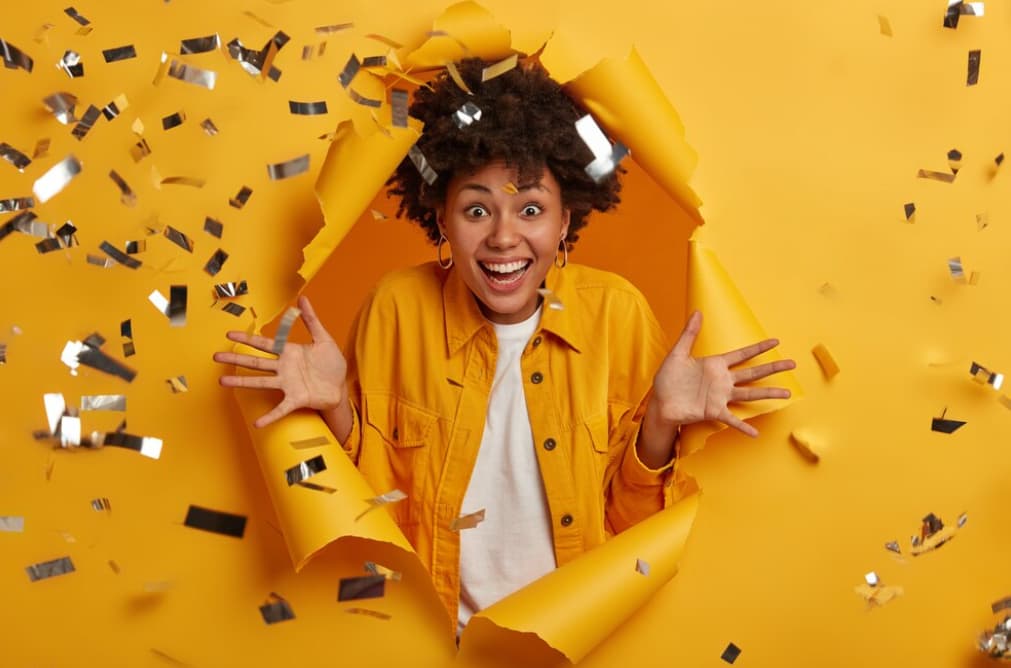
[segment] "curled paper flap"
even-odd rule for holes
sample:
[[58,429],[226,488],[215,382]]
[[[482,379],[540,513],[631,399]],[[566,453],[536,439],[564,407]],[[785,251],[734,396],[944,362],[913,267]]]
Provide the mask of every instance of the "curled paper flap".
[[[566,92],[590,112],[611,137],[629,148],[633,159],[662,187],[698,225],[704,222],[698,210],[701,200],[688,184],[697,163],[697,153],[686,143],[684,127],[677,112],[634,48],[625,59],[607,58],[566,84]],[[552,58],[544,60],[545,66],[552,72]]]
[[339,125],[316,182],[315,190],[324,218],[324,226],[303,250],[304,261],[299,273],[306,282],[312,278],[358,219],[365,212],[390,175],[421,135],[422,124],[411,117],[407,128],[392,127],[389,122],[390,110],[384,107],[386,119],[383,129],[376,127],[368,134],[359,131],[350,120]]
[[[715,254],[693,238],[689,241],[687,305],[689,314],[697,309],[703,313],[703,323],[693,349],[694,356],[703,356],[727,352],[769,338],[765,331]],[[791,399],[763,400],[732,405],[732,411],[740,418],[744,420],[786,407],[798,399],[803,393],[792,371],[786,371],[756,382],[752,385],[786,387],[791,393]],[[722,423],[709,422],[690,425],[682,430],[682,456],[686,456],[701,449],[709,436],[725,428]],[[780,355],[773,349],[748,362],[748,366],[781,359]]]
[[417,49],[404,58],[404,67],[406,71],[428,70],[443,67],[447,63],[470,57],[480,57],[487,60],[496,61],[512,53],[510,31],[496,21],[491,12],[474,2],[467,1],[452,5],[434,21],[428,39]]
[[[414,555],[413,549],[388,513],[380,510],[355,520],[368,505],[366,500],[377,495],[339,445],[318,413],[305,410],[293,413],[281,420],[261,429],[250,428],[250,437],[287,546],[296,571],[301,570],[312,557],[325,547],[345,537],[356,537],[389,544]],[[297,485],[289,485],[286,472],[308,458],[323,455],[327,468],[311,478],[314,483],[336,489],[335,493],[323,493]],[[234,392],[245,421],[249,424],[273,407],[275,400],[268,392]],[[296,448],[293,443],[323,435],[327,443],[311,448]],[[237,347],[241,352],[258,355],[258,351],[245,347]]]
[[[693,489],[673,506],[652,516],[472,617],[462,637],[461,655],[467,657],[469,644],[477,648],[496,647],[503,652],[514,642],[513,638],[495,638],[496,634],[508,633],[533,634],[573,663],[578,663],[625,621],[675,575],[698,508],[699,495],[693,482]],[[516,638],[519,647],[524,647],[526,652],[536,651],[536,646],[527,639]],[[649,575],[643,575],[636,567],[641,561],[649,564]]]

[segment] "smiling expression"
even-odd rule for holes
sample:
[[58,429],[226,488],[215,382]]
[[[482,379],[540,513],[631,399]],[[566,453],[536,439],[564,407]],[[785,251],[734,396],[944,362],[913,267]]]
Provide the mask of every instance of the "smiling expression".
[[455,176],[448,185],[445,207],[439,211],[439,224],[451,247],[455,269],[476,298],[485,317],[492,322],[506,324],[522,322],[535,312],[540,298],[538,292],[568,230],[569,211],[563,208],[560,185],[546,167],[539,180],[519,183],[517,171],[500,162],[493,162],[472,173]]

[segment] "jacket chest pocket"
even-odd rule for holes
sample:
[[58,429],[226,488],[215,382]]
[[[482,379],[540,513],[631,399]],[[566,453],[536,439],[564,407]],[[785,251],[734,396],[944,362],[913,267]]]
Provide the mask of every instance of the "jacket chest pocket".
[[366,423],[377,431],[388,446],[397,449],[417,448],[426,444],[432,436],[438,416],[434,413],[415,405],[408,401],[388,394],[367,394],[366,399]]

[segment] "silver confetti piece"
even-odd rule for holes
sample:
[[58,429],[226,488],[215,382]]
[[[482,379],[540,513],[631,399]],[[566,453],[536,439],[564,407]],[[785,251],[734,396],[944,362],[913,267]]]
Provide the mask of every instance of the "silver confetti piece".
[[163,444],[162,440],[157,438],[132,435],[122,432],[115,432],[99,433],[96,445],[118,447],[134,450],[138,452],[143,456],[154,459],[159,459],[162,450]]
[[361,64],[356,55],[353,52],[339,75],[339,81],[343,89],[344,87],[346,90],[361,68]]
[[481,509],[472,513],[465,514],[453,519],[450,525],[450,531],[457,532],[468,529],[476,528],[486,518],[486,509]]
[[64,10],[67,15],[78,23],[82,26],[86,26],[90,24],[90,21],[79,13],[73,6],[68,7]]
[[430,166],[426,158],[417,145],[413,145],[408,152],[408,156],[427,184],[431,185],[437,180],[438,176],[437,172]]
[[16,168],[18,171],[23,173],[24,169],[33,161],[27,155],[19,151],[9,144],[5,143],[0,143],[0,156]]
[[126,396],[121,395],[82,395],[80,402],[80,411],[126,411]]
[[237,317],[242,315],[247,308],[237,303],[228,303],[223,306],[221,310],[226,312]]
[[880,580],[877,574],[873,571],[868,573],[864,577],[865,581],[869,586],[874,587],[878,586],[880,584]]
[[886,549],[897,554],[901,554],[901,549],[898,541],[890,541],[885,544]]
[[103,50],[103,57],[107,63],[111,63],[129,59],[136,58],[137,54],[134,45],[130,44],[119,47]]
[[290,113],[297,115],[320,115],[328,113],[326,100],[313,102],[304,102],[289,100],[289,107]]
[[126,96],[121,94],[102,109],[102,114],[108,120],[112,120],[122,113],[129,105]]
[[[43,395],[44,406],[47,418],[50,434],[56,434],[58,430],[60,420],[66,410],[66,404],[62,393],[48,393]],[[76,352],[73,356],[73,364],[76,368],[77,362]],[[62,360],[67,363],[68,359]]]
[[302,482],[317,474],[326,470],[327,466],[322,455],[318,455],[310,459],[305,460],[285,471],[285,477],[288,485],[291,486]]
[[69,155],[61,161],[53,166],[42,176],[34,182],[33,192],[39,203],[44,203],[63,190],[81,171],[82,165],[73,155]]
[[619,142],[612,145],[591,115],[587,114],[577,120],[575,124],[578,134],[594,156],[594,160],[584,168],[586,172],[597,184],[601,182],[617,169],[618,163],[629,154],[629,150]]
[[296,307],[289,307],[283,315],[273,342],[272,353],[279,355],[282,353],[287,342],[292,327],[294,323],[301,314],[301,310]]
[[644,576],[649,576],[650,572],[650,567],[649,563],[641,559],[637,559],[635,567],[636,572]]
[[391,92],[392,120],[393,127],[408,128],[408,107],[409,95],[406,90],[394,89]]
[[170,226],[166,226],[164,232],[164,236],[179,247],[188,252],[192,253],[194,248],[194,242],[182,232]]
[[125,247],[125,251],[128,255],[132,255],[145,252],[147,250],[146,245],[146,240],[131,240],[126,242]]
[[162,118],[162,122],[163,130],[168,130],[180,126],[185,122],[186,116],[185,111],[180,111]]
[[64,92],[58,92],[43,99],[43,104],[55,117],[62,124],[66,125],[77,120],[74,115],[74,110],[78,101],[75,95]]
[[981,56],[981,50],[970,50],[968,54],[967,71],[967,75],[966,86],[972,86],[978,84]]
[[347,30],[353,28],[355,23],[350,22],[349,23],[335,24],[315,27],[314,30],[317,34],[331,34]]
[[90,105],[72,131],[73,136],[79,140],[83,140],[90,131],[101,114],[101,110],[93,105]]
[[297,176],[309,170],[310,158],[309,153],[284,162],[267,165],[268,174],[271,180],[281,180]]
[[206,216],[204,224],[204,231],[213,236],[220,239],[223,233],[223,225],[221,222]]
[[970,375],[978,382],[988,384],[996,390],[1000,390],[1002,386],[1004,378],[1003,374],[993,372],[979,364],[972,361],[970,368]]
[[119,188],[121,195],[120,201],[125,205],[129,207],[135,207],[137,202],[137,197],[130,187],[120,175],[114,170],[110,170],[109,176],[117,186]]
[[364,515],[377,508],[386,505],[399,502],[407,498],[407,494],[398,489],[395,489],[390,491],[365,500],[369,507],[356,517],[356,521],[361,519]]
[[71,573],[76,570],[69,556],[45,562],[42,562],[26,567],[27,572],[31,582],[36,582],[40,580]]
[[81,420],[79,416],[73,415],[65,415],[61,417],[59,430],[60,442],[61,447],[76,447],[81,445]]
[[947,260],[950,275],[954,280],[961,281],[965,279],[964,271],[960,257],[954,257]]
[[352,88],[348,88],[349,97],[356,103],[365,106],[376,108],[380,108],[382,105],[382,101],[377,99],[365,97]]
[[20,533],[24,531],[24,525],[25,521],[23,516],[0,516],[0,531],[5,532]]
[[80,59],[80,55],[76,52],[71,50],[67,50],[61,59],[57,64],[57,67],[66,73],[72,79],[84,76],[84,66]]
[[275,593],[271,593],[267,601],[258,608],[265,623],[269,624],[273,624],[284,621],[295,619],[295,615],[289,603],[282,597]]
[[207,262],[204,267],[204,271],[213,276],[219,273],[228,256],[226,252],[219,248],[215,252]]
[[385,67],[387,64],[387,57],[383,54],[378,56],[368,56],[361,61],[361,67],[366,68]]
[[0,39],[0,55],[2,55],[4,66],[9,69],[23,69],[30,73],[33,68],[33,59],[16,47],[5,40]]
[[111,512],[111,503],[108,498],[104,497],[100,497],[91,500],[90,504],[93,510],[98,511],[107,511]]
[[466,102],[453,114],[453,119],[458,128],[462,129],[469,126],[475,122],[480,120],[482,116],[482,110],[475,104],[471,102]]
[[207,36],[185,39],[181,40],[180,49],[180,54],[198,54],[218,50],[221,46],[219,34],[215,33]]
[[210,118],[205,118],[201,123],[201,127],[205,132],[209,136],[214,136],[218,134],[218,130],[215,124]]
[[252,193],[252,190],[244,185],[237,194],[237,195],[229,200],[229,205],[237,209],[242,209],[248,201]]
[[174,60],[172,60],[167,71],[168,76],[184,82],[203,87],[209,90],[214,90],[216,83],[216,72],[207,69],[203,69]]
[[387,580],[397,582],[401,581],[402,577],[402,573],[386,567],[371,561],[366,561],[364,564],[364,571],[372,575],[377,575],[385,577]]
[[248,293],[247,281],[241,281],[239,282],[232,282],[217,284],[213,287],[218,298],[235,298],[244,295]]
[[19,197],[17,198],[0,199],[0,213],[5,213],[23,210],[33,208],[35,205],[35,200],[31,197]]
[[103,241],[99,248],[118,263],[132,269],[136,269],[142,265],[141,261],[131,257],[111,244],[107,241]]
[[166,299],[164,295],[157,289],[152,292],[148,298],[158,311],[169,318],[171,327],[185,326],[186,318],[186,306],[187,286],[170,286],[170,299]]

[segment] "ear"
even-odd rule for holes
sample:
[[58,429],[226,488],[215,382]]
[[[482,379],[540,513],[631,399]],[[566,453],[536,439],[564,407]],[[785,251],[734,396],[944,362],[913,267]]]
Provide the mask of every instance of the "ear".
[[567,208],[563,210],[562,223],[562,227],[560,237],[560,241],[566,239],[570,223],[571,213],[570,209]]
[[444,236],[446,231],[444,212],[445,214],[445,209],[442,205],[434,209],[437,225]]

